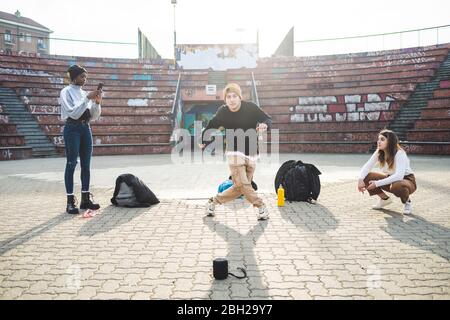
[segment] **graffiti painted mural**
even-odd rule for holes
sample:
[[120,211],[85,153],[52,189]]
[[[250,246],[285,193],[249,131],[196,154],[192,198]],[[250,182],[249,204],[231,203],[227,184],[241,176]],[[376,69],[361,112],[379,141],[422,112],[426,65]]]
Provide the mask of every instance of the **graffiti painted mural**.
[[64,145],[64,141],[63,136],[53,136],[53,138],[52,139],[54,144],[57,145]]
[[9,122],[9,117],[6,115],[0,115],[0,123],[4,124],[8,124]]
[[8,160],[12,159],[13,154],[10,149],[7,149],[2,151],[2,160]]
[[348,121],[370,121],[389,120],[393,119],[394,113],[393,102],[397,101],[392,95],[372,93],[372,94],[333,96],[325,96],[299,97],[299,105],[290,108],[291,113],[290,118],[290,122],[324,122],[335,121],[339,122]]
[[60,107],[58,106],[49,106],[43,105],[45,106],[32,105],[28,105],[28,108],[31,113],[36,113],[55,114],[60,114]]

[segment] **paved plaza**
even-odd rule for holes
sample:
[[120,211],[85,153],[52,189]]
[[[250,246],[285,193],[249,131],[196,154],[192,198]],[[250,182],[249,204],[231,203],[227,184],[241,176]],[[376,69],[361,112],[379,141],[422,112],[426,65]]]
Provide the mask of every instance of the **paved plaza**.
[[[218,208],[214,218],[204,216],[204,199],[214,194],[218,185],[229,176],[226,162],[211,164],[173,164],[169,155],[113,156],[98,156],[92,158],[91,191],[102,207],[99,215],[89,218],[65,214],[64,158],[36,159],[0,162],[0,299],[422,299],[450,299],[450,157],[426,156],[410,156],[412,168],[416,174],[418,189],[412,196],[414,214],[408,217],[402,214],[403,207],[398,198],[387,210],[377,211],[370,209],[375,199],[356,191],[356,178],[360,168],[370,155],[326,154],[281,154],[280,161],[299,159],[316,165],[321,172],[322,189],[317,204],[286,202],[286,207],[277,207],[273,182],[279,163],[270,165],[258,164],[254,180],[270,210],[270,219],[262,222],[256,220],[256,211],[246,202],[239,199]],[[110,203],[117,175],[130,172],[142,179],[161,200],[160,204],[147,208],[116,208]],[[211,263],[215,257],[227,257],[230,262],[230,271],[239,274],[237,267],[245,267],[249,276],[245,279],[229,278],[223,281],[213,280]],[[75,174],[76,196],[80,199],[79,164]]]

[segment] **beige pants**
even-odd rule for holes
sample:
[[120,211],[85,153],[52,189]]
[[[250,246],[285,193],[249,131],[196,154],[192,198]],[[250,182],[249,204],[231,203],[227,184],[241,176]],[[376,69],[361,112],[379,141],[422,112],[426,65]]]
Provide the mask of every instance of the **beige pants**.
[[223,192],[216,195],[213,199],[215,204],[222,204],[234,200],[242,195],[254,206],[258,208],[265,205],[262,200],[251,186],[251,183],[256,166],[256,162],[250,160],[246,158],[238,156],[228,156],[227,158],[233,183],[233,186]]

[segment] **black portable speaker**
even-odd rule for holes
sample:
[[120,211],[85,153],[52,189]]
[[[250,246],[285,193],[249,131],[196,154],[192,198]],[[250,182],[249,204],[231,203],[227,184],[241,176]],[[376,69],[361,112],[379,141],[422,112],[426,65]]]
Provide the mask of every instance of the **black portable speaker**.
[[213,262],[213,274],[215,279],[220,280],[226,279],[228,276],[228,260],[227,260],[224,258],[215,258]]
[[243,278],[247,277],[246,271],[242,268],[236,268],[242,271],[244,275],[242,276],[237,276],[232,273],[228,273],[228,260],[225,258],[215,258],[213,262],[213,275],[215,279],[219,280],[223,280],[227,278],[229,274],[239,279],[243,279]]

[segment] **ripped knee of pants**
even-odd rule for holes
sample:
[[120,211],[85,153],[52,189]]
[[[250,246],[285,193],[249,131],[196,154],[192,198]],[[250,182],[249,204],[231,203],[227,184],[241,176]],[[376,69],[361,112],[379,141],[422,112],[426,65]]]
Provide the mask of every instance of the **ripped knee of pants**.
[[75,169],[77,165],[78,161],[74,160],[76,161],[67,161],[66,165],[68,169],[72,170],[76,170]]

